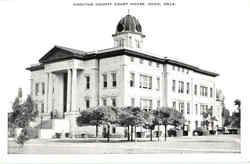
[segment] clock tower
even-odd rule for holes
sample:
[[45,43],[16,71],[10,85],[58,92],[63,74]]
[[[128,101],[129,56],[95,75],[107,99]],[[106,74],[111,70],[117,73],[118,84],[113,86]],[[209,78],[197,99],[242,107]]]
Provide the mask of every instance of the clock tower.
[[133,16],[129,14],[128,14],[119,21],[116,27],[116,31],[115,34],[112,35],[114,40],[114,47],[137,48],[143,48],[143,40],[145,37],[146,36],[142,34],[142,28],[138,20]]

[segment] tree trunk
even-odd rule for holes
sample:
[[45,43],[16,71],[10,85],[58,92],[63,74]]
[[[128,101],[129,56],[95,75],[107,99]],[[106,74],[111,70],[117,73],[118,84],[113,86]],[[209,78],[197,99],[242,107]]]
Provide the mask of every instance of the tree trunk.
[[157,135],[158,139],[158,143],[160,140],[160,125],[158,123],[158,130],[157,128],[158,132],[158,137]]
[[130,131],[129,126],[128,124],[127,129],[127,138],[128,142],[130,139],[130,135],[128,134],[130,134],[129,129]]
[[131,141],[133,141],[133,126],[131,124],[131,135],[130,133],[131,137]]
[[97,143],[98,133],[98,125],[96,125],[96,141]]
[[109,143],[110,140],[110,125],[108,125],[107,140]]
[[165,130],[165,142],[167,138],[167,124],[164,124]]
[[150,141],[152,141],[152,128],[150,128]]

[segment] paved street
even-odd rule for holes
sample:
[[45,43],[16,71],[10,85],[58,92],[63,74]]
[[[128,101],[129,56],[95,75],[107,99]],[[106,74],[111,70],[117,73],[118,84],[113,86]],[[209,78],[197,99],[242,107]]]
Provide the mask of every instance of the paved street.
[[240,153],[240,137],[235,135],[228,135],[222,136],[206,136],[186,137],[182,137],[168,138],[166,142],[162,141],[158,142],[156,137],[153,142],[149,142],[148,139],[141,139],[136,142],[131,142],[121,141],[117,139],[111,139],[111,143],[106,143],[106,140],[104,139],[96,143],[94,139],[80,139],[74,140],[70,139],[60,140],[53,139],[49,140],[41,139],[30,140],[26,143],[22,149],[18,149],[17,145],[13,140],[9,140],[8,145],[8,153],[12,154],[111,154],[118,154],[123,153],[130,154],[139,153],[137,154],[150,153]]

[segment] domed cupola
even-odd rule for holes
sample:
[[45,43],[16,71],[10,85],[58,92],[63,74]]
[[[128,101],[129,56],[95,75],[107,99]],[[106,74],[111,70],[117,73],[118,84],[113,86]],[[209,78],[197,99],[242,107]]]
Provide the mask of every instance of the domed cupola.
[[116,33],[127,32],[138,33],[142,33],[142,28],[138,20],[133,16],[128,14],[129,15],[127,15],[120,20],[118,24],[116,29]]
[[143,42],[143,38],[146,36],[142,34],[142,28],[140,22],[133,16],[129,14],[122,18],[121,18],[116,27],[116,31],[115,34],[112,35],[114,39],[114,46],[117,47],[121,47],[138,48],[142,48]]

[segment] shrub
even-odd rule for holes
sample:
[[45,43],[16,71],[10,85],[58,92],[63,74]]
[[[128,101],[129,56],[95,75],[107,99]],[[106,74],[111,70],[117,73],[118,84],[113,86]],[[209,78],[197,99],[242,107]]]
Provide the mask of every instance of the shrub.
[[173,129],[169,129],[168,132],[168,136],[171,137],[173,136],[174,137],[178,136],[177,135],[177,130],[172,128]]

